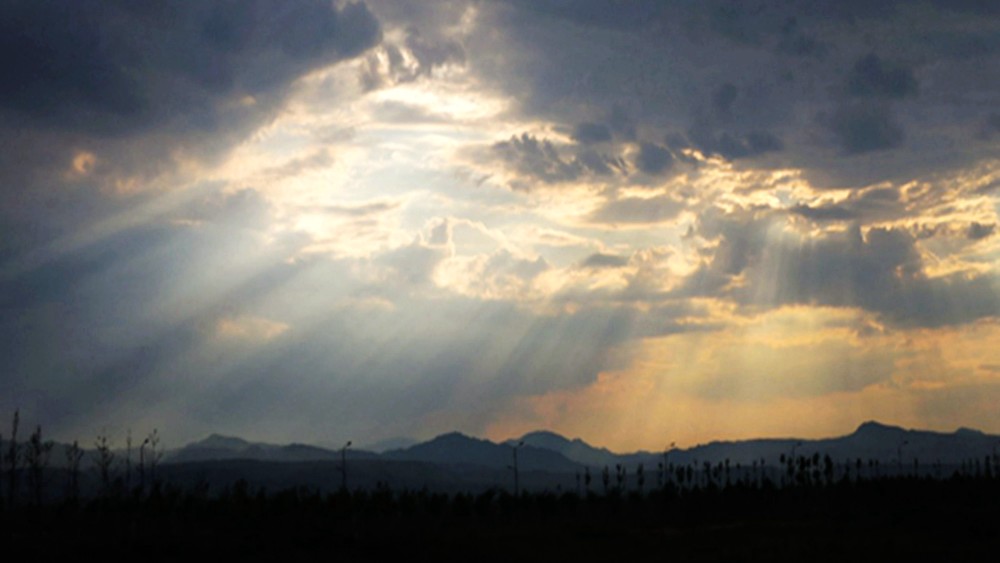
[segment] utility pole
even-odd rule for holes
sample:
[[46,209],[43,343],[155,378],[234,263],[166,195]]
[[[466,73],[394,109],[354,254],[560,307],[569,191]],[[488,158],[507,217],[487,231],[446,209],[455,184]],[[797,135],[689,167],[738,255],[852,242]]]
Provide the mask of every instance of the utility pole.
[[668,448],[665,448],[663,455],[663,472],[664,478],[662,484],[665,488],[671,479],[670,470],[668,461],[669,457],[669,452],[675,448],[677,442],[671,442]]
[[898,472],[899,476],[903,476],[902,461],[902,450],[903,446],[909,445],[907,440],[903,440],[899,445],[897,449],[897,460]]
[[512,468],[514,476],[514,496],[519,498],[519,479],[518,456],[518,449],[524,445],[524,441],[520,441],[517,445],[513,447],[512,451],[513,457],[513,463]]
[[345,492],[347,491],[347,477],[346,454],[347,449],[352,445],[352,441],[347,441],[345,445],[341,449],[341,461],[340,470],[342,479],[341,480],[341,490]]
[[139,447],[139,461],[140,495],[144,493],[145,487],[145,462],[144,449],[150,442],[149,437],[146,437]]

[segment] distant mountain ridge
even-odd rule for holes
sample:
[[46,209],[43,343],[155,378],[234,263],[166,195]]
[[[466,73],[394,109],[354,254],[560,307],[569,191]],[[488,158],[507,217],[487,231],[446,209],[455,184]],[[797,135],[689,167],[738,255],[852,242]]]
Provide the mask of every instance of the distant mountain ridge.
[[1000,436],[986,434],[980,431],[961,428],[951,433],[906,429],[873,421],[861,423],[853,433],[839,437],[812,440],[791,438],[777,439],[761,439],[729,442],[717,441],[687,449],[674,451],[669,454],[679,463],[688,463],[694,459],[716,463],[728,459],[732,462],[745,463],[763,459],[767,465],[775,465],[781,456],[828,455],[838,462],[856,459],[911,463],[914,458],[926,463],[956,464],[994,454],[1000,442]]
[[[754,468],[768,468],[761,472],[780,482],[786,470],[780,465],[790,457],[829,456],[842,473],[862,463],[866,477],[904,473],[946,477],[957,471],[978,471],[978,467],[996,466],[994,457],[1000,448],[1000,437],[964,427],[950,433],[908,429],[867,421],[845,436],[814,440],[782,438],[711,442],[684,449],[674,448],[660,452],[617,453],[548,431],[536,431],[498,443],[453,432],[426,441],[378,453],[359,448],[331,449],[297,443],[282,445],[253,442],[238,437],[215,434],[164,454],[157,473],[173,483],[193,485],[205,482],[221,488],[243,479],[272,490],[303,485],[332,490],[340,488],[346,470],[349,487],[371,488],[383,486],[451,492],[511,489],[515,451],[521,486],[526,490],[579,490],[587,485],[586,472],[591,474],[590,490],[598,490],[599,474],[605,466],[616,472],[618,466],[634,476],[642,463],[650,484],[659,483],[666,473],[660,467],[687,468],[703,475],[704,466],[724,464],[744,474]],[[81,468],[92,490],[97,490],[96,452],[87,449]],[[55,444],[49,467],[54,470],[65,468],[65,444]],[[127,480],[126,450],[115,449],[115,472]],[[139,456],[133,444],[130,460],[134,480]],[[7,452],[9,441],[0,445]],[[151,460],[146,449],[146,464]]]
[[[351,448],[346,451],[348,459],[411,461],[441,465],[479,466],[505,471],[513,464],[513,451],[517,444],[519,469],[525,471],[574,472],[584,467],[597,468],[618,464],[633,466],[642,463],[649,468],[663,462],[673,465],[731,462],[748,465],[756,462],[775,467],[782,456],[829,455],[839,463],[859,459],[886,462],[912,461],[915,457],[923,462],[953,464],[994,454],[1000,447],[1000,436],[986,434],[978,430],[961,428],[951,433],[906,429],[869,420],[859,425],[855,431],[845,436],[821,439],[771,438],[731,441],[715,441],[684,449],[676,448],[661,452],[615,453],[607,449],[593,446],[578,438],[570,439],[551,431],[539,430],[499,443],[454,432],[443,434],[430,440],[378,453]],[[341,451],[302,444],[277,445],[251,442],[235,437],[213,434],[206,438],[170,452],[164,461],[170,463],[240,459],[285,462],[340,460]]]
[[[164,463],[177,463],[232,460],[246,460],[288,462],[317,461],[340,460],[341,452],[310,445],[295,443],[284,445],[250,442],[241,438],[212,434],[206,438],[169,452],[164,459]],[[350,459],[371,459],[377,457],[375,453],[349,448],[346,453]]]
[[419,443],[416,439],[404,437],[396,437],[365,444],[359,448],[377,453],[383,453],[388,451],[408,448]]
[[533,447],[550,450],[559,453],[568,459],[589,466],[597,466],[612,465],[620,461],[620,456],[605,448],[599,448],[591,445],[578,438],[569,439],[551,431],[534,431],[526,434],[520,438],[506,440],[505,444],[512,446],[520,442]]
[[[486,440],[469,437],[457,432],[452,432],[404,449],[384,453],[383,457],[396,460],[419,461],[450,465],[474,465],[499,469],[504,469],[513,464],[514,448],[506,444],[499,444]],[[572,472],[579,469],[579,463],[567,458],[559,452],[530,445],[517,448],[519,469],[526,471]]]

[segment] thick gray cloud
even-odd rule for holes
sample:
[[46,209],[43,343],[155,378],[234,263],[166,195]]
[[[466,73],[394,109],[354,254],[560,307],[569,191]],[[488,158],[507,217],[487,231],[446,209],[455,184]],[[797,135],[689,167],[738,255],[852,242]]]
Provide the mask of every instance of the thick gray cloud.
[[[771,227],[780,217],[769,211],[742,212],[729,215],[717,212],[706,216],[700,225],[701,235],[719,239],[719,244],[703,267],[688,278],[679,293],[686,294],[711,294],[729,297],[745,305],[769,308],[786,304],[806,304],[842,307],[858,307],[878,314],[895,325],[933,327],[963,323],[1000,315],[1000,280],[992,273],[970,275],[965,274],[931,277],[926,274],[924,261],[917,247],[915,236],[906,230],[890,228],[870,228],[864,235],[856,222],[846,232],[829,234],[808,240],[791,237],[773,237]],[[732,284],[739,275],[744,282]]]
[[828,205],[812,207],[807,205],[800,204],[792,208],[790,212],[818,221],[835,221],[856,220],[858,216],[856,212],[842,205]]
[[[53,207],[74,207],[79,205],[61,185],[69,184],[95,198],[96,188],[124,177],[145,181],[170,172],[179,153],[192,160],[211,161],[274,115],[295,80],[309,71],[359,54],[380,40],[380,25],[363,3],[351,2],[337,8],[323,0],[290,3],[273,0],[193,2],[189,3],[80,1],[71,3],[15,0],[0,6],[0,143],[0,180],[3,184],[4,226],[47,219]],[[66,179],[65,173],[80,150],[95,158],[86,178]]]
[[[586,146],[569,147],[568,152],[577,149],[576,156],[563,156],[559,148],[548,139],[541,139],[528,133],[523,133],[492,145],[490,157],[498,160],[510,169],[529,179],[544,184],[556,184],[573,181],[585,175],[609,175],[615,173],[628,173],[628,167],[621,157],[604,154]],[[519,183],[512,187],[530,189],[530,183]]]
[[225,106],[232,96],[255,96],[265,105],[291,81],[312,67],[358,54],[379,39],[379,24],[362,3],[351,3],[338,10],[322,0],[288,3],[271,0],[243,2],[158,3],[102,2],[83,0],[73,3],[17,1],[5,2],[0,25],[0,69],[0,107],[9,121],[95,135],[119,135],[164,128],[175,131],[210,131],[231,127]]
[[673,163],[673,157],[669,150],[659,145],[652,143],[641,143],[639,152],[635,162],[638,169],[645,173],[655,175],[660,174],[668,170]]
[[790,16],[781,27],[780,38],[776,46],[777,52],[798,57],[807,57],[821,59],[825,57],[830,49],[829,45],[819,40],[814,36],[801,30],[796,16]]
[[866,97],[890,99],[900,99],[918,95],[918,83],[912,71],[908,68],[882,60],[876,53],[870,53],[857,60],[847,78],[847,91],[849,95],[856,97]]
[[[668,135],[685,132],[686,146],[670,145],[677,159],[684,146],[730,160],[741,160],[741,167],[800,167],[809,179],[822,186],[863,188],[884,180],[905,181],[933,171],[953,170],[995,155],[997,136],[985,135],[983,108],[998,104],[1000,52],[992,39],[998,30],[993,8],[935,2],[924,4],[920,15],[909,3],[813,2],[761,2],[751,6],[728,2],[614,2],[587,0],[573,3],[508,1],[480,5],[479,24],[505,33],[470,34],[466,43],[467,66],[480,80],[503,92],[516,92],[517,109],[528,116],[551,120],[571,132],[580,124],[610,124],[611,112],[630,122],[637,142],[658,143]],[[966,143],[970,130],[979,134],[977,143]]]
[[[338,7],[323,0],[288,3],[275,0],[187,2],[35,2],[14,0],[0,6],[0,147],[0,260],[10,262],[111,219],[154,205],[158,194],[147,189],[154,179],[171,177],[179,161],[211,163],[277,113],[296,79],[312,70],[358,55],[378,41],[382,30],[363,2],[347,2]],[[272,181],[333,162],[329,152],[320,151],[264,172],[261,180]],[[114,195],[120,188],[127,196]]]
[[610,129],[604,124],[589,122],[584,122],[576,125],[573,132],[573,139],[582,144],[591,144],[611,141],[612,137]]
[[906,207],[902,200],[900,190],[894,187],[878,187],[852,193],[846,200],[833,204],[806,205],[802,204],[796,205],[790,208],[791,212],[815,221],[859,221],[865,223],[883,220],[897,219],[907,215]]
[[592,173],[601,176],[606,176],[615,173],[628,174],[629,170],[627,165],[623,158],[602,153],[592,149],[581,149],[576,156],[576,161]]
[[622,9],[622,5],[611,2],[586,0],[579,2],[566,2],[558,0],[544,0],[540,1],[524,0],[503,0],[508,4],[549,17],[569,20],[580,25],[615,28],[630,30],[647,26],[668,15],[670,10],[668,3],[651,0],[639,0],[631,2],[627,9]]
[[[331,3],[325,0],[174,3],[81,0],[73,3],[11,1],[0,8],[0,184],[0,330],[3,390],[0,409],[20,408],[58,435],[168,420],[166,432],[185,440],[209,429],[312,441],[447,430],[481,431],[516,398],[589,385],[601,371],[626,369],[639,339],[722,327],[716,315],[732,303],[753,312],[789,304],[862,308],[887,327],[954,325],[999,315],[997,277],[972,271],[932,278],[927,252],[939,234],[972,253],[990,251],[996,227],[984,206],[943,226],[936,224],[971,207],[948,197],[996,196],[996,181],[976,179],[964,189],[936,182],[955,169],[997,158],[997,7],[975,2],[794,1],[790,2],[542,0]],[[243,185],[212,184],[185,190],[164,189],[178,162],[208,165],[278,115],[304,74],[356,56],[362,101],[347,112],[317,94],[296,100],[296,118],[313,111],[336,136],[357,131],[350,151],[297,145],[326,137],[286,131],[247,148],[267,151],[281,144],[283,154]],[[438,150],[455,138],[479,147],[477,166],[504,168],[516,189],[586,182],[603,201],[582,226],[530,208],[577,192],[536,196],[453,188],[464,181],[436,167],[454,153],[436,152],[409,169],[396,149],[403,142]],[[326,192],[266,196],[252,187],[337,164],[350,168],[373,144],[386,149],[377,173],[349,187],[377,194]],[[506,103],[495,123],[434,114],[419,95],[411,104],[373,90],[401,85],[433,95],[473,94]],[[523,232],[563,229],[573,242],[557,256],[526,254]],[[885,375],[881,365],[827,386],[775,389],[779,395],[855,390]],[[364,258],[320,254],[365,229],[380,231]],[[452,239],[449,220],[427,223],[434,216],[476,225],[479,242],[465,246]],[[682,227],[669,224],[687,209],[700,218],[678,249],[644,248],[646,244],[674,245]],[[694,252],[703,264],[675,290],[670,266]],[[825,176],[838,189],[827,198],[797,183]],[[892,227],[934,208],[933,226]],[[640,199],[630,183],[670,191]],[[769,184],[767,169],[799,170]],[[484,141],[479,125],[508,132]],[[543,291],[555,291],[540,312],[532,309]],[[754,193],[728,179],[764,183]],[[420,125],[420,136],[397,134]]]
[[718,155],[730,160],[734,160],[752,157],[782,150],[784,146],[783,142],[773,134],[765,131],[752,131],[743,136],[738,136],[725,132],[717,134],[707,130],[690,130],[689,135],[696,147],[709,155]]
[[628,264],[628,258],[616,255],[600,253],[594,253],[589,256],[581,263],[581,267],[594,269],[615,268],[619,268]]
[[513,136],[509,140],[500,142],[493,146],[493,150],[505,161],[518,171],[533,176],[546,183],[552,183],[572,180],[578,177],[580,173],[580,166],[572,161],[565,161],[551,142],[545,139],[539,140],[535,136],[525,133],[520,136]]
[[838,145],[845,155],[854,155],[895,148],[903,145],[904,135],[902,128],[894,117],[889,105],[877,103],[853,103],[839,107],[829,120],[828,126],[835,138]]

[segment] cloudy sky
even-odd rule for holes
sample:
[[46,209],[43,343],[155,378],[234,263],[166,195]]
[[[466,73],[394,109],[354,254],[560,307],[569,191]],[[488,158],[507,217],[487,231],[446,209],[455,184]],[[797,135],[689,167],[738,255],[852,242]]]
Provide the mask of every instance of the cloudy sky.
[[157,427],[169,446],[217,432],[276,442],[362,443],[400,436],[428,438],[451,429],[499,440],[543,427],[619,450],[762,436],[818,437],[847,433],[864,420],[943,430],[964,426],[1000,431],[1000,3],[969,0],[884,1],[439,0],[134,2],[5,0],[0,15],[0,418],[20,408],[22,420],[57,438],[90,442],[103,428],[116,440]]

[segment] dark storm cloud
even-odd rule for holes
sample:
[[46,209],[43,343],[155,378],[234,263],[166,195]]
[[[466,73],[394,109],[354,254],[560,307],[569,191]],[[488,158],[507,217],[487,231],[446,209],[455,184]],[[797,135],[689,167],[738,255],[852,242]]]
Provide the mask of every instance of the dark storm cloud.
[[705,114],[698,118],[694,126],[688,130],[688,138],[691,145],[707,155],[717,155],[729,160],[750,158],[772,152],[782,151],[784,145],[780,138],[771,132],[760,130],[751,130],[745,133],[734,130],[744,121],[744,117],[754,111],[753,107],[760,104],[759,94],[755,97],[749,96],[734,84],[727,82],[720,86],[713,92]]
[[588,142],[557,147],[552,141],[527,133],[512,136],[509,140],[494,143],[485,158],[500,162],[507,168],[517,173],[522,178],[511,183],[513,188],[529,190],[533,182],[544,184],[556,184],[604,176],[617,175],[622,178],[630,178],[635,170],[648,175],[660,175],[671,169],[675,158],[668,149],[653,143],[640,143],[633,168],[624,157],[614,153],[617,147],[608,147],[608,152]]
[[670,151],[664,147],[654,143],[642,142],[639,147],[639,152],[636,158],[636,165],[639,170],[647,174],[657,175],[669,170],[673,163],[674,159]]
[[[177,169],[177,161],[210,163],[278,112],[293,82],[304,73],[356,55],[380,40],[380,25],[363,3],[349,2],[338,8],[323,0],[290,3],[273,0],[189,2],[14,1],[0,6],[0,147],[0,240],[0,258],[11,259],[134,208],[151,205],[155,196],[143,193],[157,179],[169,178]],[[318,154],[265,173],[277,176],[295,174],[328,162],[329,155]],[[92,159],[82,170],[72,169],[74,158]]]
[[98,135],[121,135],[165,127],[178,131],[227,129],[225,103],[233,95],[261,96],[265,102],[285,88],[290,81],[314,66],[357,54],[378,40],[380,26],[362,3],[352,3],[339,10],[320,0],[290,3],[271,0],[152,4],[146,9],[122,3],[82,0],[74,2],[6,1],[0,21],[0,109],[16,123]]
[[896,148],[901,146],[904,140],[903,129],[894,117],[889,105],[877,103],[853,103],[839,107],[827,124],[843,154],[854,155]]
[[777,52],[800,57],[809,57],[821,59],[827,55],[829,49],[828,45],[807,32],[801,32],[797,17],[790,15],[781,28],[781,36],[776,46]]
[[736,86],[728,82],[721,86],[713,93],[711,101],[714,112],[724,120],[728,120],[732,118],[733,105],[738,95],[738,90]]
[[[813,54],[821,44],[794,33],[803,26],[801,22],[837,20],[850,23],[860,19],[883,18],[894,15],[898,2],[891,0],[877,3],[851,0],[806,0],[778,3],[765,2],[744,3],[727,0],[711,0],[697,3],[694,7],[691,2],[663,0],[635,0],[625,3],[603,0],[582,0],[575,2],[556,0],[504,0],[509,4],[549,17],[567,20],[579,25],[629,30],[661,26],[672,20],[681,20],[685,25],[703,27],[736,43],[751,45],[760,45],[775,37],[799,39],[799,51],[793,54]],[[933,3],[939,9],[950,11],[988,13],[995,10],[976,0],[954,3],[942,0]]]
[[612,140],[611,130],[604,124],[590,122],[578,123],[573,131],[572,137],[576,141],[582,144],[590,144],[608,142]]
[[922,39],[929,49],[943,57],[960,60],[984,58],[1000,50],[1000,39],[995,34],[988,31],[960,31],[944,30],[926,33]]
[[13,188],[6,196],[10,205],[38,205],[24,192],[64,182],[59,175],[77,149],[95,152],[103,167],[99,175],[158,175],[170,169],[175,151],[182,147],[190,158],[210,160],[275,113],[293,81],[310,70],[356,55],[379,41],[380,26],[363,3],[348,3],[339,9],[322,0],[289,3],[273,0],[161,3],[105,2],[94,0],[63,2],[14,0],[0,7],[0,143],[9,148],[0,159],[0,179]]
[[629,170],[628,166],[622,158],[610,156],[591,149],[582,149],[577,153],[576,160],[578,163],[595,175],[604,176],[614,173],[628,174]]
[[583,166],[575,160],[564,160],[552,142],[546,139],[540,139],[527,133],[523,133],[519,136],[512,136],[509,140],[496,143],[492,148],[495,154],[517,172],[533,177],[545,183],[555,183],[571,181],[579,177],[583,170]]
[[990,138],[994,135],[1000,133],[1000,113],[992,113],[985,118],[979,132],[979,136],[986,139]]
[[528,11],[533,11],[544,16],[568,20],[580,25],[623,29],[627,30],[647,26],[668,15],[671,9],[670,3],[653,0],[631,0],[626,7],[619,3],[599,0],[584,0],[573,2],[568,2],[561,0],[502,0],[506,3]]
[[865,97],[887,99],[900,99],[918,95],[918,82],[911,70],[901,65],[885,61],[873,52],[859,58],[852,68],[847,78],[846,89],[848,94],[855,97]]
[[[671,132],[686,132],[688,145],[670,147],[679,151],[688,148],[741,163],[739,167],[798,168],[817,186],[862,188],[886,180],[903,181],[947,169],[955,170],[995,155],[996,136],[984,134],[982,108],[997,105],[998,50],[992,47],[997,29],[992,8],[934,2],[922,4],[921,13],[909,3],[812,1],[736,3],[726,1],[686,2],[611,2],[588,0],[573,3],[512,1],[482,4],[478,17],[483,29],[503,29],[504,33],[473,33],[466,39],[467,66],[484,83],[504,92],[516,92],[516,111],[531,119],[544,119],[569,132],[581,123],[611,124],[612,111],[630,121],[634,140],[657,143]],[[965,137],[973,130],[983,141],[970,146]],[[612,126],[614,141],[628,138]]]
[[716,3],[710,10],[708,16],[710,28],[717,33],[737,43],[756,45],[762,41],[762,31],[758,25],[746,25],[757,17],[763,9],[759,6],[751,5],[746,3],[730,2],[728,3]]
[[635,140],[637,135],[635,122],[625,109],[619,105],[614,105],[608,118],[608,124],[614,134],[624,140],[629,141]]
[[771,133],[763,131],[753,131],[745,135],[735,135],[728,132],[723,132],[717,135],[707,131],[692,130],[688,133],[696,148],[709,155],[718,155],[728,160],[734,160],[753,157],[767,153],[780,151],[784,148],[784,144],[778,137]]
[[[944,11],[951,11],[969,13],[982,16],[1000,15],[1000,6],[993,2],[980,0],[931,0],[931,4],[937,8]],[[905,4],[905,0],[896,0],[897,4]]]

